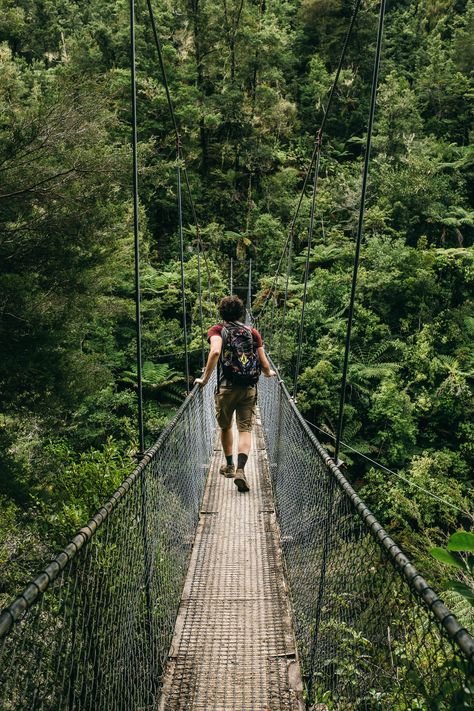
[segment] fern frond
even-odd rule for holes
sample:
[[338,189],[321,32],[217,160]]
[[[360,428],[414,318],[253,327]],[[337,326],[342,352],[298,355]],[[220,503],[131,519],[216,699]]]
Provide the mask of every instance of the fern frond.
[[472,636],[474,633],[474,607],[460,594],[454,591],[446,590],[441,595],[446,605],[454,614],[458,620],[461,626],[468,630],[468,631]]
[[459,364],[457,358],[451,355],[439,354],[436,359],[443,365],[451,372],[458,370]]
[[352,446],[352,442],[357,434],[360,430],[363,425],[359,422],[351,422],[346,425],[344,429],[344,437],[346,442]]
[[474,338],[474,317],[470,316],[466,316],[463,320],[464,322],[464,326],[467,333],[471,338]]
[[350,366],[349,371],[350,377],[354,380],[354,384],[358,383],[362,380],[369,380],[372,378],[381,378],[388,377],[400,367],[399,364],[391,362],[384,362],[380,363],[371,363],[365,364],[357,363]]

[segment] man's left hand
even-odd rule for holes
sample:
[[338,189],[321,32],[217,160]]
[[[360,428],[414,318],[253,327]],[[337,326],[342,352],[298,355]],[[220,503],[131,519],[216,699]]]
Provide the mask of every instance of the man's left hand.
[[203,378],[196,378],[194,382],[194,384],[197,384],[201,386],[202,387],[206,385],[207,381]]

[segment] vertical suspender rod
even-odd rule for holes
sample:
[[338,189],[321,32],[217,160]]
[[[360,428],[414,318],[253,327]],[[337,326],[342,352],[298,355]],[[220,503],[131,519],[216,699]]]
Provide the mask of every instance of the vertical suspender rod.
[[140,259],[139,248],[139,226],[138,203],[138,170],[137,147],[137,123],[136,100],[136,71],[135,48],[135,19],[134,0],[130,0],[130,32],[131,54],[131,87],[132,121],[132,150],[133,172],[133,214],[134,236],[134,258],[135,304],[136,352],[138,411],[139,454],[143,454],[145,449],[144,440],[143,411],[142,370],[141,331]]
[[366,147],[362,180],[362,184],[355,252],[347,326],[344,359],[340,393],[340,398],[334,459],[337,465],[342,434],[344,410],[347,381],[347,377],[355,299],[360,252],[363,229],[367,186],[372,136],[376,101],[379,68],[380,64],[384,20],[386,0],[381,0],[380,6],[376,50],[374,63],[367,133]]

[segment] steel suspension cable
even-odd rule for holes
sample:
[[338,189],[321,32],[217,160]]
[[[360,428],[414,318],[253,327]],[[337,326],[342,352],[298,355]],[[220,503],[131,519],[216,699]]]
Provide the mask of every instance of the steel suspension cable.
[[275,306],[275,291],[274,291],[272,300],[271,315],[270,321],[269,336],[269,349],[271,349],[272,348],[274,332],[274,328]]
[[336,87],[338,83],[340,75],[343,65],[348,45],[362,0],[356,0],[347,32],[345,38],[334,80],[330,92],[327,105],[324,111],[323,116],[319,130],[321,138],[324,130],[329,110],[331,106],[333,99]]
[[[329,112],[332,104],[335,92],[340,76],[345,58],[348,45],[360,7],[362,0],[356,0],[349,25],[343,45],[335,75],[330,91],[327,105],[323,112],[323,117],[319,128],[316,135],[316,141],[308,168],[300,194],[299,199],[288,233],[287,239],[281,253],[280,259],[276,270],[279,271],[283,259],[290,242],[292,242],[295,225],[306,189],[307,183],[312,172],[313,167],[319,151],[319,144],[322,139],[324,130]],[[262,307],[259,317],[263,312],[266,306],[267,298]],[[284,312],[285,310],[286,302],[284,302]],[[281,328],[284,329],[284,321]]]
[[303,334],[305,310],[307,295],[307,287],[309,275],[309,263],[314,230],[314,218],[318,183],[320,162],[321,146],[321,138],[319,134],[318,139],[318,149],[315,166],[311,206],[310,219],[308,233],[308,241],[306,257],[304,280],[304,286],[299,329],[296,366],[294,375],[293,392],[293,397],[296,401],[298,379],[301,361],[301,354]]
[[[348,29],[345,38],[334,80],[332,84],[326,108],[324,110],[322,119],[317,136],[321,142],[327,118],[342,69],[348,45],[360,6],[362,0],[357,0],[355,4]],[[292,252],[293,244],[293,234],[291,231],[291,237],[288,249],[288,255],[287,274],[284,297],[283,309],[283,313],[280,331],[280,342],[278,358],[278,367],[281,367],[282,346],[286,320],[289,279],[291,271]],[[311,168],[316,157],[318,148],[318,142],[313,151],[313,155],[311,161]]]
[[198,246],[198,289],[199,311],[200,323],[201,345],[201,358],[202,370],[205,366],[205,346],[203,322],[202,290],[201,275],[201,251],[199,243]]
[[213,313],[212,299],[211,290],[213,289],[211,272],[200,233],[200,228],[193,198],[188,174],[185,162],[181,140],[170,91],[162,50],[161,41],[157,29],[154,13],[151,2],[151,0],[147,0],[147,5],[149,17],[162,75],[167,101],[169,111],[178,148],[178,160],[182,160],[182,171],[184,176],[187,193],[196,230],[196,235],[204,261],[207,274],[208,284],[209,310],[209,316],[211,317]]
[[300,192],[299,198],[295,212],[292,219],[286,240],[283,246],[273,279],[273,284],[263,303],[262,307],[258,315],[257,319],[260,320],[264,313],[276,282],[277,275],[279,272],[287,249],[290,242],[293,238],[295,224],[298,217],[302,202],[305,194],[308,181],[311,174],[314,163],[314,160],[316,156],[316,148],[315,148],[307,171],[305,175],[303,186]]
[[[274,328],[275,310],[276,294],[278,286],[278,282],[280,275],[279,268],[274,276],[269,292],[266,297],[271,296],[271,313],[269,329],[268,344],[268,348],[271,348],[272,344],[273,344]],[[265,321],[265,325],[268,326],[267,321]]]
[[[321,603],[326,579],[327,565],[332,534],[333,524],[334,489],[332,489],[328,506],[328,520],[326,524],[322,554],[320,583],[318,593],[318,611]],[[374,74],[372,82],[371,109],[369,115],[369,123],[368,136],[371,137],[375,104],[375,98],[378,75],[378,69],[380,61],[381,39],[383,28],[383,20],[385,8],[385,0],[381,0],[377,41],[377,48],[374,66]],[[359,216],[358,245],[356,252],[352,289],[355,297],[355,287],[359,255],[363,216],[363,207],[365,203],[365,190],[367,182],[368,162],[370,151],[370,137],[368,141],[364,165],[364,176],[361,203],[361,212]],[[347,378],[347,368],[350,339],[350,330],[352,323],[353,301],[351,301],[352,308],[348,322],[348,335],[346,341],[345,366],[343,377],[343,385],[341,389],[344,393],[341,397],[340,414],[338,428],[338,437],[335,450],[335,464],[338,465],[338,454],[342,423],[342,414],[344,406],[345,387],[345,378]],[[319,613],[312,635],[310,657],[313,665],[320,634]],[[312,674],[308,686],[308,693],[311,698],[312,686],[314,682]],[[297,373],[295,374],[294,398],[296,394]],[[324,124],[327,111],[322,119]],[[344,50],[347,45],[348,37],[347,35]],[[300,357],[300,347],[299,345],[298,358]],[[353,21],[350,27],[352,29]]]
[[343,369],[341,384],[335,453],[334,457],[337,465],[342,433],[346,389],[351,336],[359,262],[364,219],[369,166],[372,137],[378,81],[382,43],[386,0],[381,0],[380,5],[376,48],[373,71],[369,114],[367,130],[366,148],[365,152],[359,213],[351,288],[345,345]]
[[[474,514],[466,511],[457,506],[448,500],[437,495],[397,472],[389,468],[376,460],[361,452],[345,442],[341,440],[340,443],[341,447],[349,450],[380,469],[394,476],[410,486],[419,490],[428,496],[441,503],[456,510],[472,520],[474,518]],[[334,435],[322,428],[319,427],[310,421],[306,419],[305,420],[310,426],[333,440],[337,439]]]
[[140,271],[139,231],[138,196],[138,151],[137,128],[136,83],[136,57],[135,34],[135,17],[134,0],[130,0],[130,54],[131,88],[132,132],[132,162],[133,184],[133,219],[134,241],[134,271],[135,305],[136,351],[137,384],[138,412],[139,455],[143,454],[145,449],[144,438],[143,411],[142,364],[141,312]]
[[249,272],[248,279],[247,298],[246,311],[252,316],[251,298],[252,280],[252,258],[249,258]]
[[178,222],[180,249],[180,264],[181,282],[182,300],[183,322],[185,357],[186,389],[186,392],[189,393],[190,376],[189,375],[189,365],[188,342],[186,316],[187,314],[186,305],[184,269],[184,240],[183,231],[182,208],[181,172],[180,162],[179,158],[180,154],[179,145],[177,145],[177,154],[178,158],[177,163],[177,180],[178,202]]
[[288,297],[289,283],[292,265],[293,237],[289,242],[288,247],[288,251],[287,268],[285,284],[283,308],[282,320],[280,328],[280,333],[278,357],[278,370],[280,371],[282,366],[281,362],[283,347],[283,338],[285,327]]
[[[137,376],[139,448],[138,456],[140,460],[144,458],[145,450],[143,414],[142,361],[140,275],[139,228],[138,201],[138,155],[136,81],[135,11],[134,0],[130,0],[130,50],[131,78],[132,118],[132,144],[134,243],[135,316],[136,332],[136,354]],[[145,619],[145,632],[150,652],[148,659],[150,678],[154,687],[154,672],[155,656],[153,638],[151,579],[152,558],[148,538],[148,515],[146,483],[142,476],[140,483],[141,514],[143,522],[142,540],[143,544],[143,585],[145,593],[146,606]],[[152,703],[153,699],[149,697],[148,701]]]

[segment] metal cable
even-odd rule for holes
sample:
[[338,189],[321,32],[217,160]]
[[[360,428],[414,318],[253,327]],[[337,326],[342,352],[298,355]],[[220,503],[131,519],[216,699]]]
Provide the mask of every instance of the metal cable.
[[[274,276],[273,283],[271,284],[270,289],[267,296],[267,300],[271,297],[272,302],[270,323],[269,327],[268,348],[269,350],[272,345],[274,332],[275,308],[275,301],[278,281],[280,275],[278,270]],[[257,318],[263,322],[262,325],[263,333],[265,333],[268,325],[267,321],[263,319],[264,313],[261,312]],[[260,316],[262,316],[261,320]]]
[[287,238],[284,245],[274,274],[272,286],[263,303],[260,311],[256,320],[262,319],[270,297],[270,295],[273,291],[276,281],[277,275],[280,271],[283,260],[289,245],[293,238],[295,224],[298,217],[301,206],[306,190],[307,183],[313,167],[316,154],[314,150],[309,167],[305,175],[303,186],[300,193],[297,205],[288,233]]
[[182,162],[182,168],[184,176],[186,188],[196,230],[196,234],[203,257],[207,274],[209,303],[209,315],[211,318],[213,313],[212,298],[212,292],[216,293],[213,286],[211,273],[204,245],[201,238],[199,222],[198,220],[185,161],[181,140],[170,92],[160,39],[157,29],[154,13],[151,2],[151,0],[147,0],[148,11],[163,80],[169,111],[171,118],[176,142],[179,147],[179,158]]
[[[279,262],[275,273],[279,272],[284,255],[289,247],[290,241],[292,244],[294,233],[294,229],[309,178],[312,172],[313,166],[319,151],[327,118],[331,107],[336,87],[339,81],[340,76],[345,58],[348,45],[362,0],[356,0],[339,59],[337,70],[331,87],[327,105],[323,112],[323,117],[320,126],[316,133],[317,138],[301,191],[299,197],[298,203],[289,228],[287,239],[282,250]],[[259,315],[263,314],[268,299],[266,299]]]
[[190,386],[189,362],[188,347],[187,324],[187,318],[184,269],[184,239],[183,232],[182,209],[181,173],[180,164],[180,152],[179,143],[177,143],[177,185],[178,207],[178,221],[180,252],[180,266],[181,280],[182,302],[183,326],[185,357],[186,391],[189,394]]
[[462,708],[469,698],[464,692],[474,678],[474,641],[396,545],[354,490],[309,428],[282,381],[275,378],[262,378],[259,387],[259,404],[265,435],[284,561],[294,612],[294,626],[309,707],[324,702],[329,706],[366,711],[375,709],[422,708]]
[[353,270],[345,346],[343,369],[341,383],[339,409],[335,450],[335,460],[337,464],[342,433],[345,400],[351,336],[357,280],[361,243],[363,228],[367,187],[371,145],[373,128],[381,53],[386,0],[381,0],[380,5],[376,50],[375,55],[371,89],[371,93],[366,145],[362,182],[361,195]]
[[[379,18],[379,23],[377,39],[377,46],[372,84],[366,153],[365,157],[356,251],[352,284],[345,353],[338,427],[338,433],[335,449],[335,462],[337,467],[340,439],[341,435],[350,341],[360,249],[365,201],[372,132],[375,109],[375,104],[381,49],[381,42],[383,31],[383,22],[385,7],[385,0],[382,0]],[[317,611],[309,651],[309,664],[313,669],[316,659],[317,648],[321,634],[320,625],[321,609],[328,570],[329,549],[333,533],[334,522],[333,509],[333,491],[328,491],[328,520],[326,524],[322,552],[320,579],[316,607]],[[298,348],[294,384],[294,398],[296,398],[301,350],[303,320],[309,264],[310,241],[309,240],[305,276],[305,289],[303,299]],[[308,681],[308,697],[312,698],[314,681],[313,674]],[[315,187],[313,196],[311,223],[314,219]],[[317,178],[317,173],[315,177],[315,185]]]
[[316,160],[313,185],[310,218],[308,233],[308,240],[304,278],[304,286],[302,303],[298,339],[297,356],[294,376],[293,391],[293,396],[296,400],[297,390],[297,386],[301,360],[301,354],[303,334],[305,309],[307,294],[307,287],[309,275],[309,264],[314,228],[314,219],[317,190],[320,162],[321,147],[320,134],[318,137],[318,150]]
[[270,337],[269,335],[268,349],[270,350],[272,346],[273,342],[274,329],[275,307],[275,293],[273,293],[271,312],[270,325],[269,329]]
[[130,0],[130,54],[131,88],[132,128],[132,152],[133,194],[134,254],[135,311],[136,346],[137,387],[138,409],[139,452],[143,453],[145,448],[144,439],[143,410],[142,367],[142,352],[141,339],[140,276],[139,233],[138,194],[138,170],[137,147],[137,121],[136,98],[136,71],[135,22],[134,0]]
[[176,616],[199,514],[205,479],[214,441],[213,387],[211,382],[206,388],[195,387],[157,442],[146,454],[132,473],[66,547],[0,616],[0,708],[10,711],[59,711],[103,709],[110,711],[136,711],[147,708],[157,708],[159,683],[167,660]]
[[204,370],[205,364],[205,340],[203,323],[204,323],[203,317],[202,294],[201,271],[201,249],[199,244],[198,247],[198,291],[199,313],[200,324],[201,346],[201,365]]
[[[159,439],[128,478],[71,542],[0,616],[0,708],[17,711],[29,708],[39,711],[90,711],[94,708],[121,711],[159,707],[159,692],[156,683],[163,675],[201,505],[205,477],[214,443],[213,387],[195,387]],[[294,627],[309,700],[312,705],[324,698],[330,705],[373,711],[375,698],[380,708],[463,708],[463,690],[473,683],[474,642],[372,515],[313,434],[279,378],[261,378],[259,400],[285,566],[295,612]],[[225,698],[226,709],[242,709],[239,698]],[[147,615],[146,584],[151,594],[151,615]],[[204,544],[213,547],[212,538]]]
[[[456,510],[460,513],[473,520],[474,515],[460,508],[448,500],[440,497],[397,472],[389,468],[376,460],[361,452],[341,440],[340,445],[354,453],[380,469],[395,476],[405,483],[421,491],[428,496],[447,506]],[[317,426],[308,420],[305,420],[310,426],[334,440],[337,438],[327,431]]]
[[283,349],[283,340],[285,329],[286,316],[288,299],[289,281],[291,273],[292,261],[293,239],[291,239],[288,246],[287,272],[286,275],[284,295],[283,310],[280,332],[278,359],[278,368],[281,369],[282,365],[281,361]]
[[[93,708],[126,711],[159,707],[157,682],[163,675],[199,512],[208,460],[213,448],[214,425],[211,384],[204,389],[195,387],[163,434],[132,473],[74,539],[0,616],[0,707],[13,711],[30,708],[36,711],[89,711]],[[468,708],[467,690],[473,683],[474,642],[369,511],[306,424],[281,380],[263,377],[259,392],[283,554],[295,612],[295,633],[305,676],[309,705],[324,699],[331,705],[368,711],[377,708]],[[249,262],[248,318],[251,319],[251,266]],[[182,238],[181,201],[179,202],[180,234]],[[239,699],[225,700],[239,708]],[[131,0],[132,28],[134,10]]]
[[247,294],[246,311],[251,314],[252,312],[252,295],[251,297],[252,289],[252,258],[249,258],[249,268],[248,281]]

